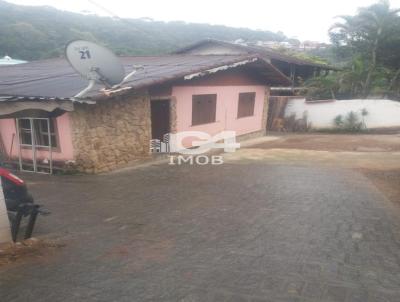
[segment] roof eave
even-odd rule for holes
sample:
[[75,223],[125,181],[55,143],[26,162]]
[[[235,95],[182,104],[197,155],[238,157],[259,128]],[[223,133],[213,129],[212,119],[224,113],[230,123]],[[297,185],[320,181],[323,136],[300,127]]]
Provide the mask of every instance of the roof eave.
[[94,100],[99,100],[114,96],[119,96],[128,94],[136,91],[171,82],[181,79],[186,80],[190,80],[197,77],[203,77],[215,73],[229,69],[247,65],[253,63],[259,62],[264,65],[275,73],[278,79],[277,81],[272,81],[269,83],[264,83],[267,85],[272,84],[285,86],[292,85],[292,81],[270,63],[257,55],[249,55],[226,62],[222,65],[220,64],[216,64],[207,68],[208,69],[200,68],[189,73],[187,72],[183,72],[173,76],[155,80],[152,82],[139,85],[129,85],[129,81],[126,86],[111,90],[104,89],[101,94],[90,97]]
[[249,53],[256,53],[262,56],[269,56],[269,58],[274,60],[281,61],[291,64],[302,66],[309,66],[326,69],[333,70],[341,70],[341,69],[333,66],[315,63],[306,61],[307,60],[298,59],[289,55],[284,55],[275,53],[273,52],[277,52],[273,49],[260,49],[256,47],[252,46],[236,44],[224,41],[208,38],[210,39],[205,39],[177,50],[170,54],[182,54],[186,52],[208,43],[215,43],[220,45],[233,47],[238,49],[245,50]]

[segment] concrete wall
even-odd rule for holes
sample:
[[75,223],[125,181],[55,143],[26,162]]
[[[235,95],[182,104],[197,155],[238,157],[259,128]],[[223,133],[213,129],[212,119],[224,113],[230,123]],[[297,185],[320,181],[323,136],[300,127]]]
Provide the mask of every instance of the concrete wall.
[[291,99],[288,103],[285,112],[286,117],[295,114],[297,118],[301,118],[306,111],[308,115],[308,121],[312,123],[312,128],[330,128],[334,127],[333,120],[338,115],[346,115],[351,111],[358,113],[364,108],[370,113],[365,117],[365,121],[367,128],[400,127],[400,102],[388,100],[361,99],[349,100],[319,102],[306,102],[304,98],[300,99]]
[[116,97],[101,101],[94,105],[84,104],[75,104],[75,110],[70,113],[72,125],[72,142],[73,146],[75,163],[78,170],[88,173],[95,173],[107,171],[114,169],[136,159],[149,156],[149,143],[151,136],[150,105],[150,98],[146,95],[132,96]]
[[[53,149],[52,156],[54,161],[65,161],[73,159],[73,152],[71,134],[71,126],[68,112],[56,118],[56,126],[58,147]],[[0,134],[6,150],[7,155],[17,159],[18,156],[18,136],[16,132],[16,126],[15,119],[0,119]],[[37,150],[37,158],[40,159],[49,158],[49,153],[46,147],[42,150]],[[32,154],[31,149],[27,148],[25,149],[21,149],[23,158],[32,158]]]

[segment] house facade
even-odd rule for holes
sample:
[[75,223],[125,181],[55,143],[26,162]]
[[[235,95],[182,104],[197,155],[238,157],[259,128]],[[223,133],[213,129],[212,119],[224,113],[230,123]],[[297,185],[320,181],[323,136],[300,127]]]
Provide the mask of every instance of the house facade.
[[[86,85],[85,81],[75,74],[66,63],[60,59],[34,62],[8,68],[8,86],[0,89],[0,132],[3,157],[10,162],[19,162],[19,166],[33,167],[38,172],[51,162],[52,168],[72,169],[88,173],[105,172],[125,165],[132,161],[149,156],[150,144],[151,139],[162,139],[165,134],[183,131],[201,131],[213,135],[225,130],[235,131],[238,137],[261,135],[265,133],[268,104],[269,86],[290,83],[286,77],[267,62],[254,55],[217,56],[177,55],[161,57],[138,57],[122,58],[126,70],[140,63],[144,68],[132,80],[118,89],[107,91],[98,86],[86,99],[74,99],[73,96]],[[39,73],[44,71],[47,75],[53,73],[53,77],[41,77]],[[23,77],[31,77],[32,81],[19,81]]]

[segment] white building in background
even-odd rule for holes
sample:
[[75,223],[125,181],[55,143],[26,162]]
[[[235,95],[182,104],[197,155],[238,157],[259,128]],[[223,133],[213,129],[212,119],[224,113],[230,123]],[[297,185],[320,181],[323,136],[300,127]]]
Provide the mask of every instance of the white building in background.
[[334,128],[334,123],[333,122],[336,116],[341,115],[345,117],[351,110],[361,116],[361,111],[365,109],[369,112],[365,117],[365,123],[368,128],[377,128],[400,127],[400,102],[382,99],[365,99],[343,100],[339,100],[312,102],[308,102],[303,98],[289,100],[285,112],[285,118],[294,115],[298,118],[302,118],[304,114],[307,114],[307,119],[312,125],[313,129]]
[[13,65],[25,63],[28,61],[20,60],[12,59],[11,57],[6,55],[2,58],[0,58],[0,66],[3,65]]

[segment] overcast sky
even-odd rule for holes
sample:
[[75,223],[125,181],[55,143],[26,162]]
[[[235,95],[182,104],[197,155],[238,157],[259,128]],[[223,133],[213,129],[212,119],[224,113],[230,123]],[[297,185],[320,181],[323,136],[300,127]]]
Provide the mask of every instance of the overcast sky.
[[[13,0],[7,0],[13,3],[27,5],[49,5],[60,9],[78,12],[90,12],[105,16],[114,14],[120,17],[142,18],[147,17],[155,20],[168,21],[181,20],[179,21],[206,23],[275,31],[282,31],[289,37],[294,37],[303,40],[329,41],[327,31],[331,24],[335,21],[334,17],[339,15],[354,14],[358,7],[367,6],[378,1],[376,0],[337,0],[333,1],[313,0],[281,0],[265,1],[247,0],[243,1],[225,0],[143,0],[137,1],[113,0]],[[392,7],[400,7],[400,0],[391,0]]]

